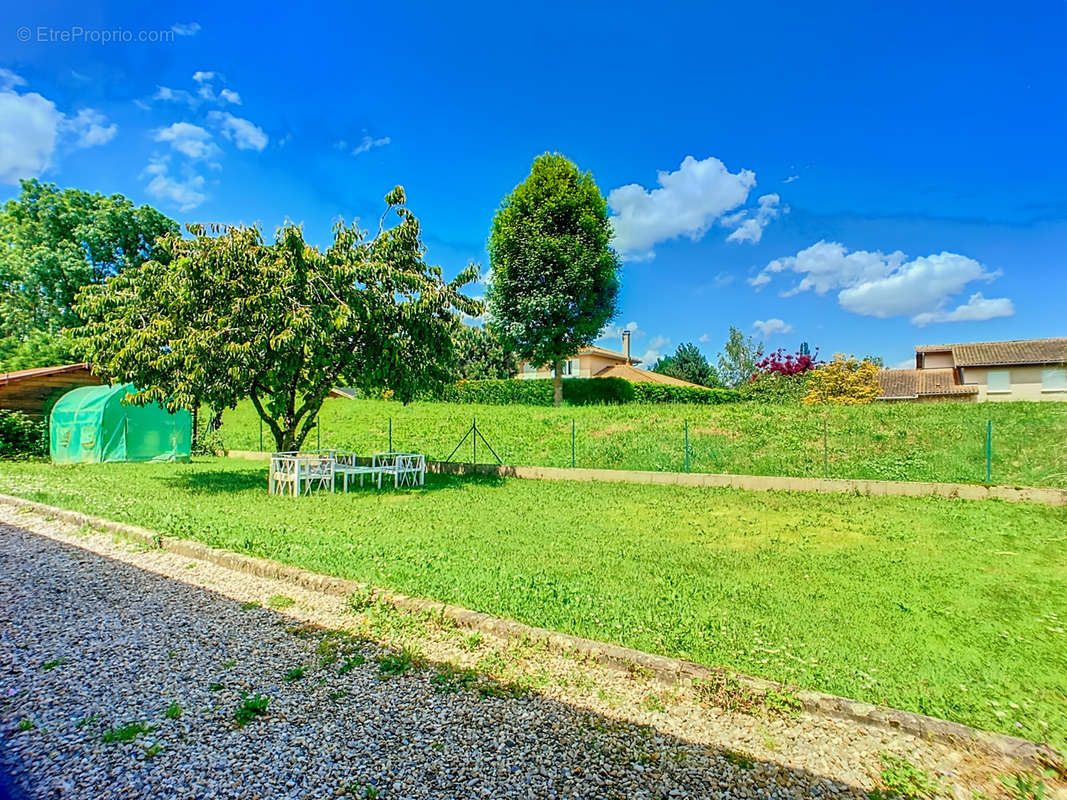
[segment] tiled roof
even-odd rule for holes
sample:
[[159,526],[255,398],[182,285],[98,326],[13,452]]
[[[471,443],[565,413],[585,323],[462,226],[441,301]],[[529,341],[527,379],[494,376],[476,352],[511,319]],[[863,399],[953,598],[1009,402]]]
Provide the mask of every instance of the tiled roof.
[[[578,355],[595,355],[616,360],[620,362],[625,362],[626,358],[624,354],[609,350],[598,346],[593,345],[581,349]],[[637,358],[631,358],[630,361],[631,364],[641,363],[641,360]]]
[[613,377],[622,378],[637,383],[643,382],[650,383],[656,383],[697,388],[707,388],[674,377],[647,370],[641,369],[625,364],[617,364],[605,368],[595,374],[594,378]]
[[880,399],[916,398],[920,396],[963,395],[975,394],[978,390],[976,385],[966,385],[957,383],[955,379],[955,370],[951,368],[942,369],[890,369],[880,371],[878,376],[881,389]]
[[0,385],[4,385],[24,379],[38,377],[61,374],[81,370],[85,370],[89,369],[89,363],[80,363],[57,366],[35,368],[18,371],[4,373],[0,373]]
[[978,366],[1042,364],[1067,362],[1067,337],[1055,338],[933,345],[916,347],[916,352],[938,352],[951,351],[956,367]]

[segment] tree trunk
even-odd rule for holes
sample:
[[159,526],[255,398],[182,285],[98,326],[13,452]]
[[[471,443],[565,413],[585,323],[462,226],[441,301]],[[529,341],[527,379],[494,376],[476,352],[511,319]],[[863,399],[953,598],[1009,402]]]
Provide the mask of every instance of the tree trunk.
[[563,398],[562,383],[562,361],[557,359],[554,363],[554,406],[558,407],[562,405]]

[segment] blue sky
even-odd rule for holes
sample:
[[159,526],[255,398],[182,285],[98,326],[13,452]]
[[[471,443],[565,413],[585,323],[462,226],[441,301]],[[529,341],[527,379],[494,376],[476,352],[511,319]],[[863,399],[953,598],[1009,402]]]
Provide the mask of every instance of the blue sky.
[[0,199],[17,194],[16,178],[32,176],[153,204],[180,221],[262,222],[268,232],[287,218],[304,223],[310,239],[324,245],[336,216],[376,221],[385,191],[401,183],[424,227],[430,258],[454,274],[472,259],[486,266],[485,241],[494,209],[542,151],[560,151],[592,172],[611,204],[624,261],[620,326],[632,327],[636,352],[651,358],[692,340],[713,357],[732,324],[778,348],[808,342],[822,351],[880,355],[890,366],[908,360],[916,343],[1065,335],[1067,284],[1067,84],[1063,54],[1067,2],[1024,2],[1013,4],[800,4],[661,5],[589,4],[325,4],[310,10],[291,5],[87,4],[5,4],[0,59]]

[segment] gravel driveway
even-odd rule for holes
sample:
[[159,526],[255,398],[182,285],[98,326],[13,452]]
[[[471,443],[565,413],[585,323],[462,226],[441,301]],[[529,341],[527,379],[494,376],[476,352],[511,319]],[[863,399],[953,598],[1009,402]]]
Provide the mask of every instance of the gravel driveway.
[[[866,797],[883,750],[901,753],[937,771],[942,780],[975,786],[973,755],[882,731],[860,730],[841,722],[806,718],[756,719],[698,708],[677,693],[639,685],[640,678],[542,653],[525,654],[546,675],[539,690],[519,692],[438,666],[451,656],[484,664],[507,661],[510,652],[464,633],[432,634],[400,657],[370,636],[324,635],[301,621],[335,628],[349,611],[340,599],[323,599],[294,587],[156,551],[138,550],[125,542],[3,510],[0,532],[0,759],[28,798],[368,798],[565,798]],[[241,726],[235,714],[244,694],[270,697],[265,709]],[[419,636],[394,619],[390,631]],[[405,671],[409,655],[418,667]]]

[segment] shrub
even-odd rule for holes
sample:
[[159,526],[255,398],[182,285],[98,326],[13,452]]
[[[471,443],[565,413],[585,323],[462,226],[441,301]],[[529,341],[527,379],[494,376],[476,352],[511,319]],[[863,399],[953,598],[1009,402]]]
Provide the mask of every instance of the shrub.
[[552,381],[547,379],[520,380],[516,379],[496,379],[494,380],[460,381],[452,385],[445,386],[440,395],[442,401],[458,403],[472,403],[496,405],[527,405],[552,406],[553,390]]
[[0,458],[21,458],[38,457],[47,455],[46,426],[42,420],[36,420],[19,411],[0,410]]
[[[651,383],[633,383],[621,378],[576,378],[563,380],[564,400],[572,405],[646,403],[678,403],[717,404],[736,401],[741,398],[737,390],[721,389],[707,389]],[[503,380],[461,381],[455,385],[446,387],[439,399],[449,402],[501,405],[525,405],[552,406],[553,387],[551,379],[510,379]]]
[[800,403],[808,392],[810,379],[810,372],[789,375],[778,373],[771,372],[754,375],[752,380],[742,385],[738,390],[742,399],[748,401],[772,404],[779,404]]
[[735,402],[741,399],[740,393],[733,389],[706,389],[691,387],[652,383],[633,383],[635,402],[644,403],[683,403],[713,405]]
[[826,364],[811,372],[808,391],[802,401],[806,404],[822,404],[857,405],[869,403],[876,399],[880,392],[877,365],[866,359],[861,361],[851,356],[836,354],[832,362]]
[[614,377],[591,379],[568,379],[563,381],[563,397],[566,402],[576,405],[607,404],[623,404],[631,402],[635,399],[635,385],[625,379]]

